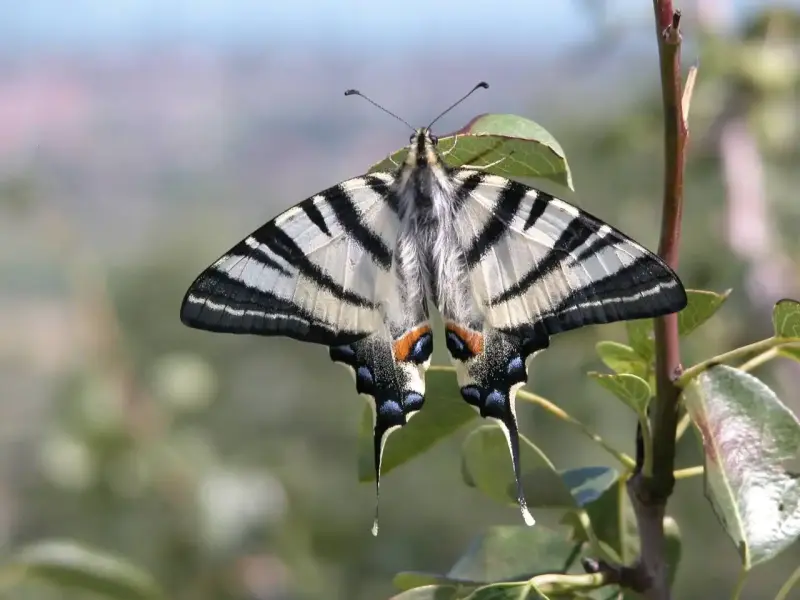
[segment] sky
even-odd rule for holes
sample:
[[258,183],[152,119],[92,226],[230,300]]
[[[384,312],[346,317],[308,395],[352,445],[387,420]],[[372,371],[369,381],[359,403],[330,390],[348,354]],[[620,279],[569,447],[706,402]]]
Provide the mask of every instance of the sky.
[[[223,47],[272,45],[306,47],[317,45],[353,50],[365,47],[390,50],[393,45],[432,47],[431,41],[469,46],[473,38],[475,47],[547,47],[581,41],[591,35],[593,28],[585,6],[602,4],[602,0],[375,0],[0,0],[0,46],[7,51],[89,51],[101,49],[128,49],[156,43],[190,43]],[[651,18],[651,0],[605,0],[609,14],[624,20]],[[759,0],[730,0],[739,14],[759,4]],[[683,4],[690,8],[695,0],[685,0]],[[783,0],[790,4],[800,4],[800,0]]]

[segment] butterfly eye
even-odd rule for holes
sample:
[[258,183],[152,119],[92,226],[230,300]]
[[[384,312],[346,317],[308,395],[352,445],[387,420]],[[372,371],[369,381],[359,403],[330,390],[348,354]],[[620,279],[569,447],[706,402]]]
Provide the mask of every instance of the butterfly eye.
[[410,135],[409,142],[410,144],[414,143],[416,135],[417,134],[413,133]]
[[437,136],[433,135],[430,136],[431,141],[434,146],[438,145],[439,138]]

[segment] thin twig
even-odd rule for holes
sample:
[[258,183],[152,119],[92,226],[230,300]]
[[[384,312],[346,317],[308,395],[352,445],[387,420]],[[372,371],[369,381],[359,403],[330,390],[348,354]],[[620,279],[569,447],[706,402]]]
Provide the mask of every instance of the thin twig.
[[774,600],[785,600],[789,597],[788,595],[791,590],[800,580],[800,567],[798,567],[787,580],[780,589]]
[[[677,385],[682,388],[686,386],[690,381],[699,375],[704,371],[718,364],[734,360],[741,359],[750,354],[765,353],[771,349],[783,346],[796,347],[798,343],[797,338],[788,338],[770,337],[732,350],[703,361],[685,370],[677,381]],[[748,368],[753,368],[758,365],[752,365]],[[767,359],[772,358],[770,355]]]
[[683,416],[679,422],[677,427],[676,434],[676,442],[682,438],[691,423],[691,416],[687,411]]
[[542,397],[525,390],[520,390],[517,395],[518,398],[538,405],[551,414],[564,421],[578,428],[590,439],[599,445],[607,452],[619,461],[626,470],[632,470],[636,464],[633,458],[609,445],[602,437],[586,425],[573,417],[556,405],[548,400]]
[[702,475],[704,472],[704,466],[700,465],[698,466],[692,467],[676,470],[673,475],[676,480],[685,479]]

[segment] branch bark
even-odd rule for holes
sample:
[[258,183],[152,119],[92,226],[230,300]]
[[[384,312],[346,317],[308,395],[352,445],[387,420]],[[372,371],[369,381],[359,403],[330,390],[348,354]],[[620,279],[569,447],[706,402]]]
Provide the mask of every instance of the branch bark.
[[[652,438],[652,474],[638,469],[628,482],[628,491],[637,521],[641,544],[641,553],[634,568],[635,576],[631,578],[632,587],[649,600],[670,600],[663,521],[667,502],[674,488],[674,460],[680,389],[675,381],[681,375],[677,315],[673,314],[655,320],[656,380],[656,396],[652,403],[650,415]],[[664,185],[662,205],[662,223],[659,250],[661,257],[675,270],[678,265],[683,197],[683,177],[688,130],[683,112],[682,92],[680,12],[674,10],[672,0],[653,0],[659,56],[664,120]]]

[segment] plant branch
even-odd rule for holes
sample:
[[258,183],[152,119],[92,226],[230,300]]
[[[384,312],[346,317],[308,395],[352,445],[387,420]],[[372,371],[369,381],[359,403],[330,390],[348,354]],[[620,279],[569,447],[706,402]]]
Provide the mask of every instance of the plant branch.
[[[652,436],[652,476],[640,470],[626,484],[638,525],[642,552],[635,566],[637,590],[648,600],[670,600],[663,524],[667,500],[675,487],[674,464],[680,388],[675,383],[681,372],[677,313],[654,319],[656,395],[651,405],[650,419]],[[678,265],[683,197],[685,151],[688,134],[683,107],[689,105],[690,98],[682,95],[680,13],[674,10],[672,0],[653,0],[659,56],[664,120],[664,184],[662,206],[662,219],[659,254],[671,268],[676,269]]]
[[751,354],[762,353],[768,356],[757,356],[743,366],[749,365],[746,370],[753,368],[774,357],[769,351],[782,346],[796,346],[799,341],[794,338],[771,337],[741,347],[707,359],[685,370],[676,382],[679,387],[683,388],[694,378],[715,365],[734,360],[740,359]]

